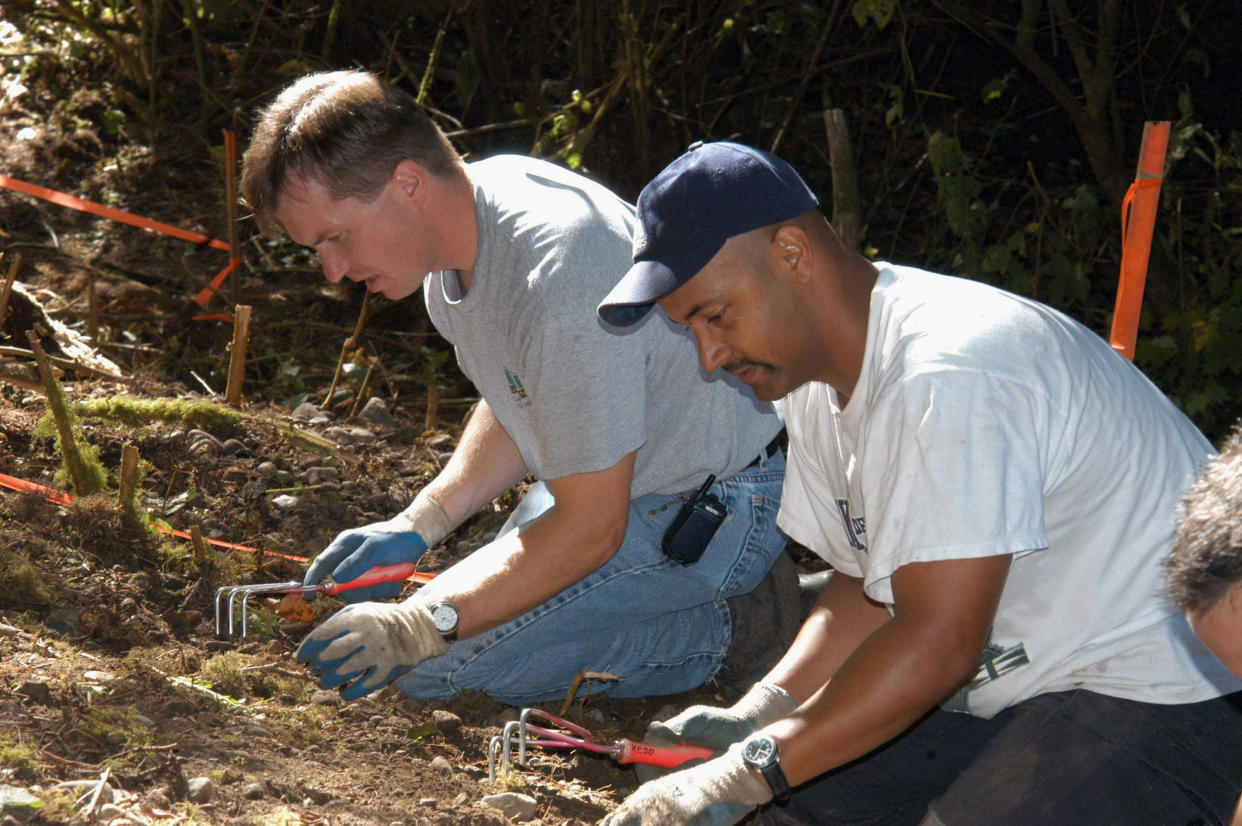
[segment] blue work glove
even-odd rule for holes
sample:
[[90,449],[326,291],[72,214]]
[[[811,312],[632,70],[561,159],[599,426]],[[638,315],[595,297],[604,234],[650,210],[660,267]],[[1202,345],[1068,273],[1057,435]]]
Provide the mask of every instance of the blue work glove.
[[751,772],[742,761],[742,743],[736,743],[720,756],[695,766],[677,771],[646,783],[624,800],[618,808],[601,822],[601,826],[730,826],[738,822],[758,806],[768,802],[772,795],[765,781]]
[[[692,706],[666,722],[654,721],[649,724],[644,740],[654,745],[690,744],[712,748],[719,753],[758,730],[794,711],[796,704],[788,693],[773,684],[758,682],[732,706],[723,708],[701,705]],[[638,763],[635,767],[639,779],[645,782],[667,773],[669,769]]]
[[[440,542],[449,531],[449,520],[442,507],[433,499],[421,493],[411,506],[389,520],[343,531],[314,559],[304,575],[303,584],[317,585],[329,576],[338,584],[344,584],[364,574],[373,567],[417,562],[428,548]],[[338,595],[347,602],[354,603],[391,599],[401,592],[402,582],[385,582],[372,586],[340,591]]]
[[320,677],[319,686],[325,690],[344,686],[341,693],[344,700],[354,700],[381,689],[427,658],[444,654],[449,644],[434,627],[430,610],[417,595],[401,603],[365,603],[346,606],[310,633],[299,646],[296,657]]

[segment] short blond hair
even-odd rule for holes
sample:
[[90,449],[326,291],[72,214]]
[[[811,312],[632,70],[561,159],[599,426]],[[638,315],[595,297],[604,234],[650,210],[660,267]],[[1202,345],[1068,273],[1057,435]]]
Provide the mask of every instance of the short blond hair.
[[313,73],[290,84],[268,106],[262,109],[249,146],[244,154],[240,188],[242,199],[255,215],[263,233],[276,231],[274,216],[283,187],[293,175],[317,182],[336,199],[352,196],[371,201],[386,184],[398,162],[408,159],[416,161],[430,173],[447,179],[460,169],[461,158],[437,125],[426,115],[411,96],[387,83],[372,73],[356,70]]

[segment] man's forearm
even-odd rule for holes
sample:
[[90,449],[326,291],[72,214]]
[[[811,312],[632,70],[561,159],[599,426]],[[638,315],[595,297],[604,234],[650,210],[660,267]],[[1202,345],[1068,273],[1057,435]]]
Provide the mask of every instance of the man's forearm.
[[891,578],[895,606],[892,618],[870,632],[823,686],[789,716],[767,727],[780,744],[790,783],[797,784],[863,755],[900,734],[973,675],[990,632],[1012,558],[1008,555],[908,564],[899,568]]
[[893,619],[870,635],[825,686],[806,699],[792,714],[764,729],[780,742],[782,765],[791,785],[802,783],[867,753],[899,735],[967,679],[972,671],[968,661],[938,645],[936,639]]
[[452,601],[460,613],[459,637],[467,637],[488,630],[525,613],[601,566],[615,554],[624,536],[628,522],[630,489],[634,460],[633,452],[609,469],[547,482],[556,502],[553,507],[518,531],[514,531],[482,547],[441,574],[424,589],[424,599],[443,598]]
[[454,528],[513,486],[526,475],[527,469],[515,443],[501,425],[485,401],[481,400],[467,422],[458,445],[445,468],[425,487],[424,492],[441,505]]
[[862,580],[834,572],[805,621],[792,646],[762,681],[781,686],[799,702],[807,699],[829,681],[837,670],[854,652],[866,637],[892,618],[886,607],[865,597]]

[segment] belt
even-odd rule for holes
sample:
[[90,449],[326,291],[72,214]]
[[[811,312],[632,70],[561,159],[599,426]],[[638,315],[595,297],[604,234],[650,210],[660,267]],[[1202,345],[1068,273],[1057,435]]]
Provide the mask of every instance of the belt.
[[758,456],[748,465],[746,469],[758,466],[762,460],[772,458],[780,449],[779,434],[772,439]]

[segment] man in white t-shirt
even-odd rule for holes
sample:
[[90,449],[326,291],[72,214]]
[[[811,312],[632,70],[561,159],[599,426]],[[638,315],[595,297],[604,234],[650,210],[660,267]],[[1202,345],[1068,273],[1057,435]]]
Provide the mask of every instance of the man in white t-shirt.
[[759,149],[725,142],[694,145],[643,190],[634,266],[598,308],[602,319],[618,326],[638,320],[658,301],[663,314],[695,332],[702,368],[730,373],[764,399],[785,398],[790,458],[778,521],[788,534],[829,561],[835,572],[790,650],[739,702],[730,708],[695,707],[648,730],[652,738],[698,742],[724,750],[711,761],[646,783],[607,820],[608,824],[732,823],[776,797],[766,816],[777,823],[1100,824],[1218,822],[1227,817],[1242,778],[1240,683],[1204,648],[1163,590],[1161,562],[1169,551],[1177,501],[1212,446],[1157,388],[1090,330],[1053,309],[980,283],[864,259],[844,245],[818,211],[802,208],[808,187],[789,165]]

